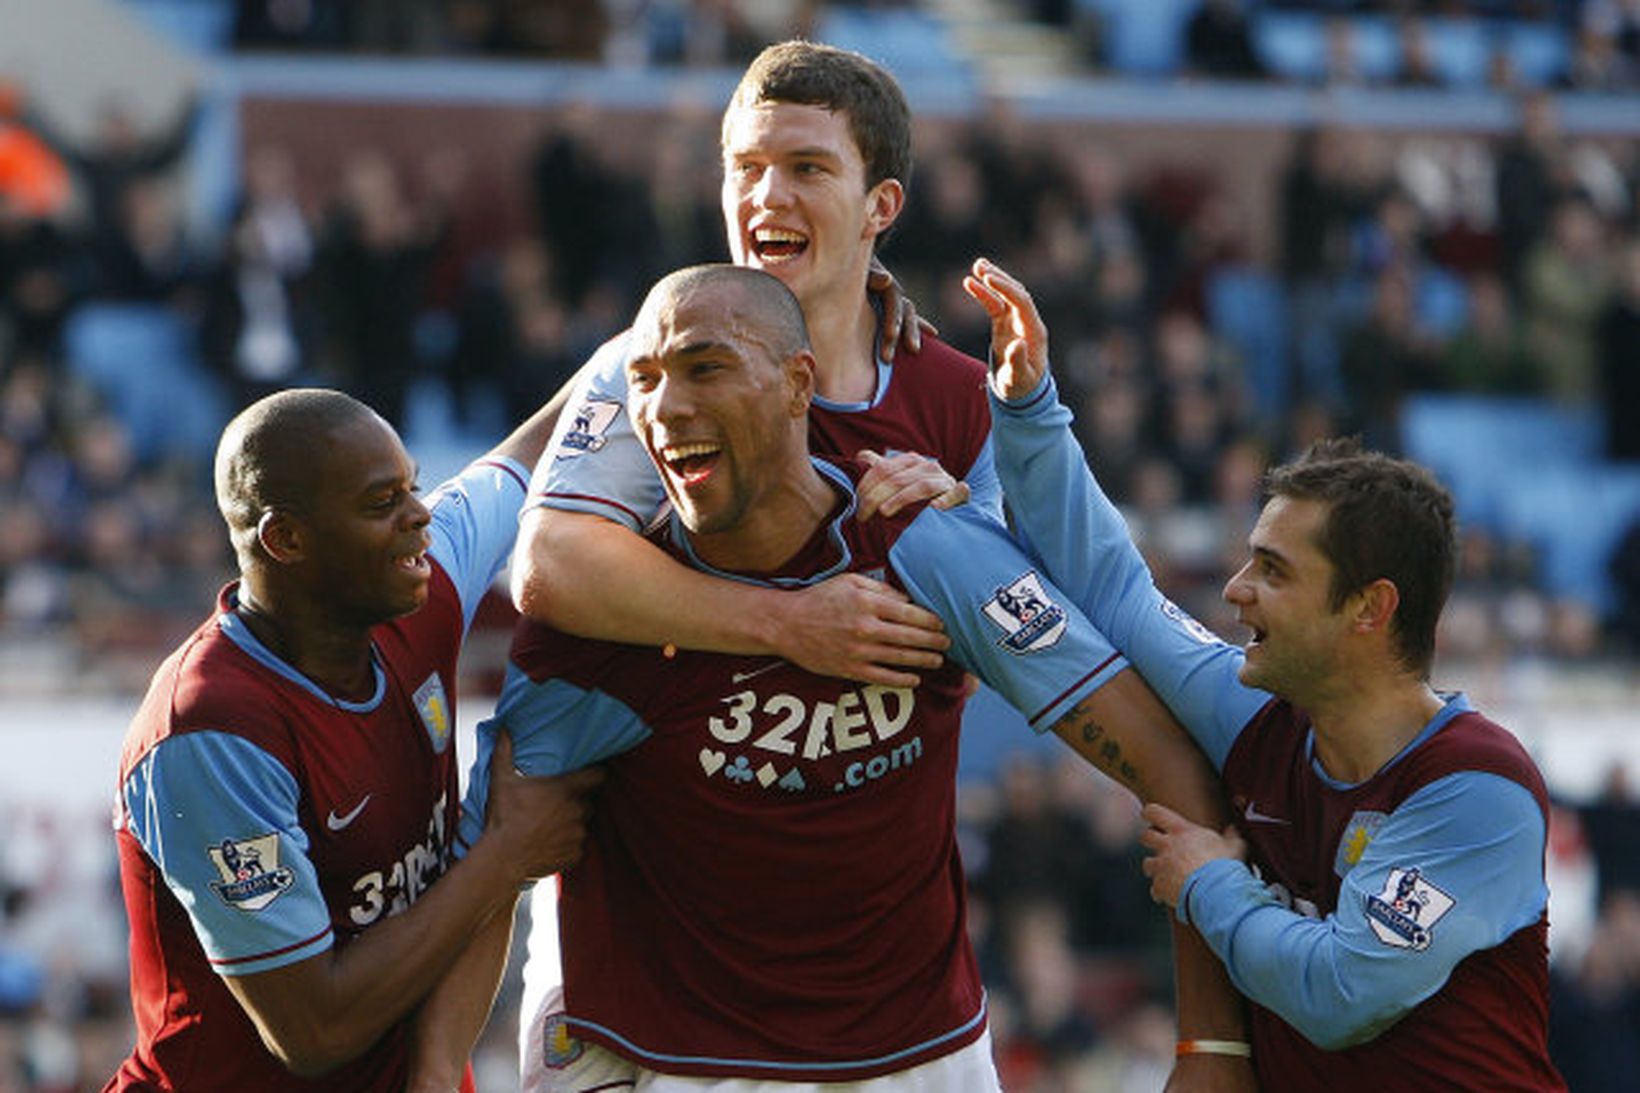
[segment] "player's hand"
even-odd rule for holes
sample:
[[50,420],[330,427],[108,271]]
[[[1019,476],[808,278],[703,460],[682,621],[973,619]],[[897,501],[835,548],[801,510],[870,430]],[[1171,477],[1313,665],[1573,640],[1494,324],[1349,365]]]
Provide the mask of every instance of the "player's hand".
[[867,292],[881,298],[883,317],[879,353],[884,360],[892,362],[900,346],[912,353],[920,351],[922,330],[926,329],[931,334],[937,334],[937,329],[919,315],[914,304],[902,291],[897,281],[874,254],[868,271]]
[[903,452],[885,456],[865,449],[856,457],[869,467],[857,486],[858,505],[855,518],[865,520],[878,512],[889,517],[909,505],[926,500],[935,508],[946,509],[967,502],[971,491],[966,483],[953,477],[935,460],[915,453]]
[[589,768],[555,776],[525,776],[513,766],[513,748],[506,730],[498,732],[490,766],[490,781],[484,837],[504,840],[509,861],[514,865],[519,881],[534,880],[560,871],[580,860],[591,807],[589,796],[605,779],[601,768]]
[[993,384],[998,394],[1005,399],[1017,399],[1031,393],[1042,380],[1048,368],[1048,333],[1029,293],[1021,283],[989,260],[982,258],[975,261],[963,284],[964,290],[984,308],[991,321]]
[[780,597],[779,646],[776,651],[784,658],[813,673],[891,687],[913,687],[921,680],[913,669],[937,669],[950,642],[939,616],[911,602],[907,595],[883,582],[849,572]]
[[1141,816],[1149,826],[1140,836],[1139,842],[1153,853],[1142,864],[1143,873],[1151,879],[1151,896],[1156,901],[1175,908],[1186,880],[1195,870],[1208,861],[1223,858],[1244,859],[1247,846],[1233,825],[1219,832],[1192,822],[1163,805],[1152,803],[1144,806]]
[[1197,1054],[1177,1058],[1164,1089],[1164,1093],[1258,1093],[1259,1086],[1251,1058],[1232,1056]]

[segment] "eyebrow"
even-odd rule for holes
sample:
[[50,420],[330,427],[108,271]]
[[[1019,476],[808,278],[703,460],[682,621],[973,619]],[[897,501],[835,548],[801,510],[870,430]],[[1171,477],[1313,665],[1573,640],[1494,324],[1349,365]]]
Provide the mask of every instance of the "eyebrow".
[[1250,544],[1250,549],[1253,557],[1272,561],[1282,568],[1287,569],[1292,568],[1292,562],[1286,556],[1275,550],[1266,546]]
[[[366,496],[387,489],[397,488],[401,480],[398,474],[380,476],[368,482],[360,490],[361,495]],[[409,466],[409,481],[413,484],[419,480],[420,474],[420,467],[413,459]]]
[[629,369],[644,365],[655,365],[662,356],[685,359],[707,355],[716,352],[734,353],[736,349],[729,343],[717,340],[703,340],[688,344],[666,353],[649,353],[629,358],[627,366]]
[[[784,149],[761,153],[768,158],[796,158],[838,160],[842,157],[834,150],[821,146],[802,146],[796,148]],[[743,146],[729,145],[725,147],[726,156],[737,157],[752,155],[752,150]]]

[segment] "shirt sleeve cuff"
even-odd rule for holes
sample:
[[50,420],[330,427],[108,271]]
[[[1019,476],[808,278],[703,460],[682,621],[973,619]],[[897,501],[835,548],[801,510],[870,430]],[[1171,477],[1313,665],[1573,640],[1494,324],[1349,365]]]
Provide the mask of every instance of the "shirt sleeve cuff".
[[1025,395],[1012,399],[1005,398],[996,391],[995,387],[987,383],[993,407],[1005,413],[1020,416],[1031,416],[1034,412],[1057,404],[1057,389],[1051,369],[1046,371],[1038,385]]

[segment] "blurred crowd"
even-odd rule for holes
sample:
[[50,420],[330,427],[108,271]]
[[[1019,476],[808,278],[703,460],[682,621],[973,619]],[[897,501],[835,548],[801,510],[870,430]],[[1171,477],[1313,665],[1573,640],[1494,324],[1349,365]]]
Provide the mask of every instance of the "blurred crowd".
[[[0,687],[132,690],[203,614],[232,563],[210,495],[208,452],[137,436],[107,391],[69,362],[77,323],[102,310],[144,314],[187,333],[190,382],[163,394],[181,404],[209,386],[229,409],[285,385],[322,382],[351,390],[409,429],[417,390],[442,391],[454,429],[485,441],[546,396],[627,317],[656,275],[688,262],[726,258],[717,200],[716,118],[683,112],[658,128],[639,164],[599,139],[600,114],[586,106],[553,115],[517,180],[532,215],[526,229],[496,233],[469,191],[460,151],[435,148],[413,163],[359,148],[318,193],[286,148],[252,147],[243,158],[243,192],[229,223],[203,228],[187,215],[176,167],[199,122],[192,98],[153,131],[110,103],[92,139],[57,134],[16,88],[0,94]],[[1233,630],[1217,592],[1258,507],[1261,470],[1318,435],[1351,430],[1394,450],[1405,401],[1427,391],[1499,394],[1599,409],[1609,460],[1640,460],[1640,145],[1564,134],[1550,96],[1524,94],[1513,132],[1430,141],[1331,128],[1295,134],[1279,184],[1275,241],[1251,238],[1251,215],[1212,170],[1131,168],[1090,130],[1031,128],[997,104],[982,116],[919,130],[911,200],[882,257],[948,342],[982,352],[987,334],[958,281],[974,255],[990,256],[1028,282],[1050,325],[1056,371],[1093,467],[1126,512],[1169,593],[1225,634]],[[1160,1088],[1172,1045],[1168,931],[1139,874],[1134,803],[1080,766],[1027,754],[963,791],[962,839],[1005,1086],[1017,1093]],[[11,811],[0,861],[0,1091],[95,1089],[128,1045],[121,924],[105,818]],[[260,4],[240,3],[237,39],[248,47],[439,49],[600,58],[637,25],[652,62],[733,64],[761,45],[745,0]],[[1640,797],[1616,768],[1598,799],[1558,810],[1553,837],[1557,1057],[1578,1090],[1624,1089],[1640,1061]],[[1452,661],[1586,657],[1640,644],[1640,530],[1613,561],[1625,597],[1606,615],[1546,592],[1530,546],[1470,531],[1440,653]],[[1640,3],[1523,4],[1511,15],[1601,25],[1632,62]],[[1292,317],[1273,348],[1248,337],[1229,285],[1249,283],[1280,296]],[[1398,15],[1482,6],[1387,4]],[[1034,3],[1040,17],[1096,5]],[[42,672],[42,647],[62,665]],[[504,1028],[490,1050],[512,1050]]]
[[[1513,395],[1602,413],[1608,459],[1640,459],[1640,246],[1635,229],[1640,143],[1566,137],[1548,94],[1523,96],[1518,129],[1502,137],[1398,140],[1339,127],[1295,134],[1276,204],[1278,242],[1250,238],[1251,212],[1212,170],[1164,165],[1134,173],[1093,132],[1024,126],[1000,104],[982,116],[921,131],[909,206],[882,254],[904,287],[955,346],[984,352],[983,315],[960,294],[960,272],[980,253],[993,258],[1029,283],[1052,332],[1056,370],[1090,458],[1179,598],[1213,626],[1229,625],[1216,591],[1256,510],[1261,469],[1320,434],[1351,431],[1395,451],[1405,401],[1427,391]],[[556,111],[516,184],[527,190],[531,225],[498,234],[467,190],[462,152],[434,147],[410,164],[365,147],[349,153],[329,194],[302,187],[289,152],[270,145],[247,153],[242,197],[229,224],[204,233],[185,216],[172,166],[198,108],[186,102],[171,132],[139,134],[113,105],[90,148],[65,144],[13,97],[9,125],[88,196],[75,217],[60,192],[0,187],[0,638],[35,640],[68,630],[81,660],[125,686],[140,682],[148,653],[185,633],[229,561],[209,502],[207,454],[134,435],[94,380],[66,363],[75,330],[112,310],[171,322],[198,368],[160,395],[178,409],[210,388],[232,407],[290,383],[328,383],[353,391],[403,428],[412,392],[430,382],[447,394],[455,427],[487,440],[547,395],[630,314],[642,289],[667,268],[726,255],[716,204],[715,122],[701,111],[668,117],[638,161],[599,142],[596,108]],[[1627,598],[1613,605],[1558,602],[1539,587],[1532,548],[1472,528],[1444,647],[1454,657],[1597,653],[1618,647],[1640,604],[1633,556],[1612,561]],[[1251,286],[1283,302],[1281,327],[1249,328],[1253,300],[1226,291]]]
[[[1611,93],[1640,86],[1640,4],[1632,0],[1201,0],[1193,4],[1132,2],[1128,0],[1014,0],[999,6],[1018,17],[1061,32],[1079,69],[1092,73],[1144,69],[1144,75],[1428,87],[1479,82],[1494,87],[1537,85]],[[738,66],[751,58],[770,34],[813,33],[838,13],[983,11],[931,0],[563,0],[548,5],[518,0],[316,0],[297,5],[275,0],[235,0],[231,36],[233,47],[254,50],[346,51],[538,57],[629,65]],[[1312,15],[1324,21],[1313,34],[1306,30],[1300,58],[1262,40],[1256,23],[1265,13]],[[1134,20],[1153,21],[1144,34],[1166,38],[1137,58],[1121,41]],[[1545,36],[1523,57],[1507,41],[1515,27]],[[1455,24],[1467,56],[1456,71],[1444,34]],[[1383,41],[1363,45],[1366,35]]]

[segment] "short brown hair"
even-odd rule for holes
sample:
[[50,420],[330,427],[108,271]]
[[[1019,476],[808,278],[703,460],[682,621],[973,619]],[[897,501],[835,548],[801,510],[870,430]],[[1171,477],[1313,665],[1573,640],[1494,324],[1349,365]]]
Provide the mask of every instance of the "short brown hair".
[[867,189],[890,177],[909,187],[912,168],[910,111],[899,85],[885,69],[857,52],[796,39],[766,47],[751,63],[736,88],[724,113],[724,133],[733,110],[766,102],[780,102],[818,106],[845,115],[851,135],[864,161]]
[[1412,462],[1363,449],[1357,439],[1319,440],[1296,460],[1273,470],[1266,477],[1267,495],[1323,502],[1328,510],[1316,545],[1335,568],[1330,594],[1334,611],[1351,595],[1379,578],[1391,580],[1399,594],[1399,604],[1390,626],[1402,662],[1427,679],[1433,659],[1437,622],[1454,580],[1456,565],[1456,525],[1452,495],[1426,468]]

